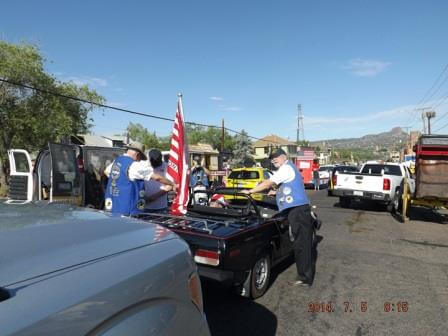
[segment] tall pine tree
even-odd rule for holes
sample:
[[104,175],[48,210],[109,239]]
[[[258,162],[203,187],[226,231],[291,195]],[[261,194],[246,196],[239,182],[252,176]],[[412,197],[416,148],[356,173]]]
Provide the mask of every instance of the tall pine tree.
[[235,147],[233,151],[233,158],[231,162],[234,168],[238,168],[248,166],[252,166],[255,162],[251,154],[252,151],[251,142],[246,131],[242,130],[241,133],[235,136]]

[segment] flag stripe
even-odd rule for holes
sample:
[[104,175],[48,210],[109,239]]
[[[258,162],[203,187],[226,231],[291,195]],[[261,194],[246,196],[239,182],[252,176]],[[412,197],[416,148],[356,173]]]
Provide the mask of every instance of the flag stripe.
[[182,98],[179,97],[177,106],[176,117],[174,122],[170,150],[167,174],[169,179],[180,186],[171,208],[171,213],[177,215],[185,214],[187,205],[189,200],[189,191],[188,189],[189,185],[188,166],[187,162],[189,155],[188,147],[184,130],[184,123],[182,102]]

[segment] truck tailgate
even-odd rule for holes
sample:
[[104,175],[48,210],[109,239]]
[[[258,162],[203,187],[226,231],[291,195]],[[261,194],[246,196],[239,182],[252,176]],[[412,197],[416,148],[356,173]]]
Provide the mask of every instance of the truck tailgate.
[[[383,175],[355,174],[338,174],[336,184],[334,189],[346,189],[363,192],[363,191],[376,192],[383,192]],[[356,195],[356,193],[353,194]]]

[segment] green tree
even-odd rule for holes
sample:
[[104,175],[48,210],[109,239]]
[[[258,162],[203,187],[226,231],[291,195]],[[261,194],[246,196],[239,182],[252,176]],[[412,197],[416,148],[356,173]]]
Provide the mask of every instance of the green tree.
[[[189,144],[206,143],[211,145],[214,149],[221,150],[222,134],[222,129],[214,127],[205,127],[196,125],[186,124],[186,132],[188,139]],[[224,133],[224,151],[233,151],[235,144],[235,140],[226,130]]]
[[147,149],[152,148],[161,148],[161,143],[155,132],[150,132],[139,123],[134,123],[130,122],[127,128],[128,133],[130,138],[143,144]]
[[[11,148],[21,148],[31,151],[39,149],[50,141],[58,141],[63,137],[78,133],[85,133],[90,126],[89,112],[95,107],[89,104],[55,95],[18,86],[0,81],[0,161],[2,165],[2,171],[0,183],[3,188],[6,184],[7,150]],[[86,86],[78,86],[70,82],[66,83],[58,80],[52,75],[46,72],[44,68],[45,60],[36,46],[24,43],[18,44],[12,44],[0,40],[0,78],[9,81],[23,84],[59,94],[68,96],[72,96],[98,103],[104,103],[105,99]]]
[[241,134],[237,134],[235,137],[235,147],[233,151],[233,158],[231,162],[233,166],[237,168],[246,166],[248,162],[254,163],[253,157],[251,155],[252,148],[251,145],[251,141],[246,132],[242,129]]

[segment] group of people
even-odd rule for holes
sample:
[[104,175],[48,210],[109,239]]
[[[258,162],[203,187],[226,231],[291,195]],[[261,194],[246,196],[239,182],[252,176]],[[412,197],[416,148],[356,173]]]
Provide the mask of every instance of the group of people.
[[[105,206],[107,210],[124,215],[135,215],[144,211],[163,211],[167,208],[166,193],[171,190],[176,191],[178,186],[164,176],[166,165],[163,161],[161,152],[155,149],[148,151],[149,161],[141,161],[147,159],[142,146],[139,143],[129,145],[125,154],[116,158],[114,162],[106,168],[105,174],[109,176],[105,198]],[[305,191],[302,175],[288,159],[286,154],[282,149],[278,149],[270,155],[271,162],[277,169],[270,179],[265,180],[254,188],[241,191],[247,194],[258,193],[267,190],[272,190],[268,193],[276,195],[276,200],[279,210],[288,220],[290,227],[290,236],[294,243],[294,253],[297,271],[297,278],[290,284],[297,285],[311,286],[313,279],[313,222],[309,200]],[[200,184],[209,187],[208,171],[199,160],[195,161],[190,173],[190,188]],[[219,200],[212,200],[218,204]]]
[[159,212],[166,211],[168,206],[166,194],[171,190],[176,191],[177,185],[165,177],[166,169],[166,165],[163,161],[161,152],[157,149],[151,149],[148,153],[149,161],[145,154],[143,145],[139,143],[131,143],[124,154],[118,157],[105,169],[105,173],[108,179],[105,195],[105,209],[111,212],[127,216],[134,216],[144,212]]

